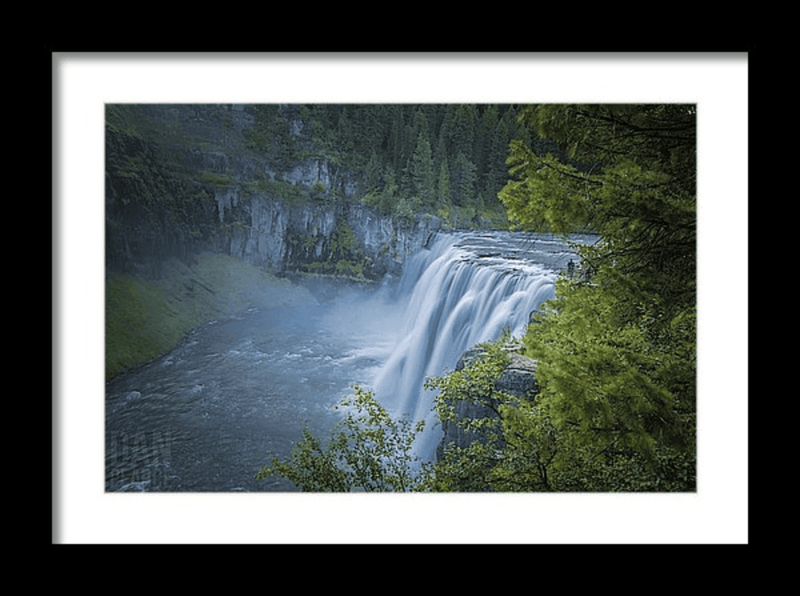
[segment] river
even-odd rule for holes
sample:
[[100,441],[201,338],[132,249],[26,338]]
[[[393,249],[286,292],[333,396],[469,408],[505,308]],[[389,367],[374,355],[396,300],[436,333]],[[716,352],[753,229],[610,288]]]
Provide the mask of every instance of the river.
[[[459,354],[479,341],[496,339],[505,327],[520,335],[531,311],[553,295],[554,281],[575,253],[553,236],[483,233],[440,234],[432,246],[407,261],[402,278],[368,290],[345,286],[324,288],[318,304],[253,310],[233,319],[208,322],[188,335],[174,350],[150,363],[110,381],[106,387],[106,491],[201,492],[268,492],[297,490],[289,482],[277,477],[256,481],[255,472],[273,456],[285,457],[305,427],[322,437],[339,416],[331,409],[358,384],[376,391],[376,396],[396,415],[431,418],[431,398],[420,389],[425,376],[451,371]],[[433,419],[418,452],[422,458],[429,458],[438,439]]]

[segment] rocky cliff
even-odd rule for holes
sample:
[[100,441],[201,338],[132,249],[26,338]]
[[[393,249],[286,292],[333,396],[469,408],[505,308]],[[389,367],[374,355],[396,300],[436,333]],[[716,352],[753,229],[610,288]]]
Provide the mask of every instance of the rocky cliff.
[[160,277],[164,262],[173,257],[187,259],[202,251],[220,252],[278,273],[291,272],[332,274],[376,280],[388,273],[398,273],[406,257],[424,246],[442,225],[438,217],[419,215],[401,220],[384,215],[361,203],[363,173],[349,170],[313,148],[305,129],[307,125],[290,106],[278,107],[287,126],[280,135],[259,125],[259,112],[235,105],[163,105],[155,106],[111,106],[107,107],[106,148],[106,262],[109,270]]
[[[295,204],[286,201],[278,194],[255,194],[245,197],[235,189],[226,189],[220,204],[220,218],[225,230],[216,240],[217,248],[248,263],[267,268],[277,272],[293,271],[298,272],[332,274],[378,279],[387,274],[399,274],[406,257],[424,247],[442,225],[436,217],[417,217],[413,222],[401,224],[393,218],[380,215],[368,207],[354,203],[340,203],[327,205]],[[231,205],[227,217],[223,216],[225,204]]]
[[[511,358],[510,362],[494,385],[495,391],[506,393],[520,397],[529,397],[538,392],[535,374],[536,370],[536,361],[521,355],[517,351],[518,346],[507,346]],[[442,421],[443,435],[437,448],[437,459],[442,459],[446,447],[451,444],[459,448],[464,448],[474,441],[479,441],[483,439],[482,435],[470,432],[459,426],[456,422]],[[497,418],[497,413],[490,406],[466,401],[459,401],[455,406],[455,412],[459,420],[470,420],[488,418]],[[462,370],[471,362],[486,352],[483,348],[477,347],[465,352],[460,358],[456,366],[456,370]]]

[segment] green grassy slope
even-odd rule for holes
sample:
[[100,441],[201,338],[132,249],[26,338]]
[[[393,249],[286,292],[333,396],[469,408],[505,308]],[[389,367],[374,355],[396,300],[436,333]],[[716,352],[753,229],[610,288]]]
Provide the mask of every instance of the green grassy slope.
[[305,289],[232,257],[219,254],[203,253],[189,266],[175,259],[168,262],[160,279],[152,280],[117,274],[108,274],[106,281],[106,379],[135,366],[141,365],[170,350],[191,330],[208,321],[234,315],[252,306],[265,307],[313,302],[315,298]]

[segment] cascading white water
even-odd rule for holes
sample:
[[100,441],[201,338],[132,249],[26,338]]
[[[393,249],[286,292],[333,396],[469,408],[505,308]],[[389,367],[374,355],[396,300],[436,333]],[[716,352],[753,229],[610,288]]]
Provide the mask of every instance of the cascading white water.
[[553,297],[556,278],[575,254],[554,237],[539,236],[534,239],[506,233],[476,234],[441,234],[429,250],[424,250],[407,261],[398,289],[398,298],[404,306],[403,323],[394,349],[374,381],[375,396],[396,416],[405,415],[414,420],[425,419],[427,428],[417,444],[417,453],[424,461],[432,458],[441,435],[433,405],[434,394],[423,389],[424,380],[453,370],[461,354],[478,343],[497,340],[507,328],[517,339],[524,334],[531,314],[545,300]]

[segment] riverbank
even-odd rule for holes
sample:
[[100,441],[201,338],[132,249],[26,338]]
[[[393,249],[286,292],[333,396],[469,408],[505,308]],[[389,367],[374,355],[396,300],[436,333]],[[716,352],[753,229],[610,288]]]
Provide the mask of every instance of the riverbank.
[[195,256],[188,264],[174,258],[164,263],[157,279],[110,273],[106,276],[105,363],[105,378],[109,380],[120,373],[146,363],[174,348],[188,332],[211,320],[232,317],[251,308],[294,305],[314,303],[315,299],[307,289],[233,257],[207,252]]

